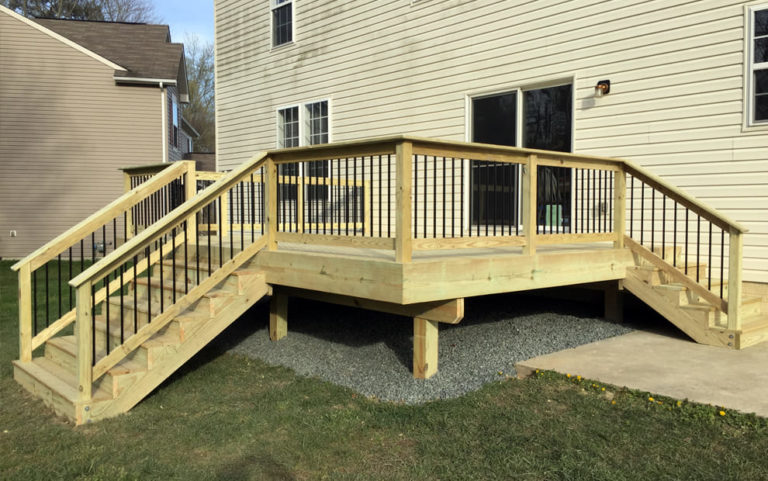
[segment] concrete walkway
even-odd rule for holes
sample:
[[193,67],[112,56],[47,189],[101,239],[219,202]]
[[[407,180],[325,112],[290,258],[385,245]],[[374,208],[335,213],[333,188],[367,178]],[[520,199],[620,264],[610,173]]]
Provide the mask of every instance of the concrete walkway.
[[645,331],[636,331],[631,333],[516,363],[518,377],[526,377],[537,369],[568,373],[610,384],[705,404],[709,404],[768,417],[768,342],[739,351],[701,345],[688,340]]

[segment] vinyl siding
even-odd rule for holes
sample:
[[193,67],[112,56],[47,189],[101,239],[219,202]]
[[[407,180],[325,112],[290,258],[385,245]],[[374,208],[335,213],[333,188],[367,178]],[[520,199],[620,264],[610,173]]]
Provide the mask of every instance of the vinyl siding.
[[[258,151],[276,146],[276,107],[319,98],[331,98],[331,135],[335,141],[394,134],[409,134],[467,141],[467,96],[533,86],[557,80],[574,82],[574,150],[580,153],[630,158],[745,225],[751,231],[745,238],[744,279],[768,283],[768,128],[744,129],[745,6],[757,3],[733,0],[626,0],[619,2],[589,0],[516,2],[455,0],[327,2],[319,0],[295,0],[296,43],[271,50],[268,1],[216,0],[218,156],[220,170],[231,169]],[[604,78],[612,80],[612,94],[595,100],[594,85]]]
[[[114,85],[114,69],[0,11],[0,200],[0,258],[21,258],[63,232],[120,195],[123,190],[123,179],[120,167],[157,163],[162,159],[161,93],[158,88]],[[18,237],[9,237],[10,230],[17,231]]]

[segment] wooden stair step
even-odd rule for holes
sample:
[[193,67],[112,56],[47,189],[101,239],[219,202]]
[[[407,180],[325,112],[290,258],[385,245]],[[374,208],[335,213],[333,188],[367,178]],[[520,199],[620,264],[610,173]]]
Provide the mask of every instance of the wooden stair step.
[[[182,295],[185,293],[185,283],[178,280],[174,283],[171,279],[165,279],[161,282],[160,277],[154,277],[150,278],[139,278],[135,280],[136,284],[144,287],[148,286],[155,289],[162,289],[168,291],[172,291],[175,289],[177,293],[181,293]],[[191,282],[186,282],[186,288],[190,290],[195,287],[196,284]]]
[[[30,363],[23,363],[19,361],[13,361],[14,365],[23,369],[41,383],[70,403],[75,404],[79,402],[79,392],[76,374],[72,373],[50,360],[43,357],[35,358]],[[106,401],[112,399],[111,393],[101,389],[97,389],[92,392],[92,402]]]

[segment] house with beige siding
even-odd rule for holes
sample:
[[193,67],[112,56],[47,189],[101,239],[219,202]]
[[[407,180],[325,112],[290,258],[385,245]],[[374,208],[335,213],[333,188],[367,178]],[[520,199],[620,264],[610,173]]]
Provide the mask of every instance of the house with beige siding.
[[0,211],[0,258],[21,258],[119,196],[123,189],[122,167],[145,165],[180,160],[190,148],[189,135],[194,136],[194,129],[184,127],[180,106],[188,100],[183,44],[171,43],[169,26],[155,25],[25,18],[0,5]]
[[[231,170],[260,150],[399,134],[535,148],[628,159],[658,175],[750,229],[744,247],[744,280],[768,284],[768,1],[718,0],[629,0],[618,2],[594,0],[520,2],[516,1],[426,0],[327,2],[314,0],[215,0],[218,169]],[[464,230],[488,215],[494,225],[500,222],[483,209],[498,202],[504,195],[473,187],[474,179],[512,178],[516,173],[491,164],[475,163],[464,168]],[[551,195],[553,208],[540,209],[540,222],[568,223],[583,182],[576,178],[560,179],[553,169],[539,184],[539,197]],[[542,181],[551,186],[549,194],[542,191]]]

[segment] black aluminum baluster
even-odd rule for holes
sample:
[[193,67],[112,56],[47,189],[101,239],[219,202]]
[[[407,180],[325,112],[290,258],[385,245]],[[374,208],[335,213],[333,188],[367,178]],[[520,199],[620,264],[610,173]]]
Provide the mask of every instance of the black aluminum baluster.
[[91,258],[92,264],[91,264],[92,266],[95,262],[96,249],[95,242],[95,232],[91,234],[91,238],[92,256],[91,255],[92,259]]
[[484,212],[485,216],[485,236],[489,236],[489,227],[490,205],[490,191],[489,187],[490,183],[490,163],[488,162],[483,170],[485,171],[485,180],[484,184],[485,192]]
[[436,223],[437,215],[437,159],[435,156],[433,159],[433,238],[437,238],[437,227]]
[[382,232],[383,224],[383,212],[382,193],[384,184],[384,180],[382,176],[382,157],[380,154],[378,157],[379,162],[378,167],[378,181],[379,185],[378,192],[378,201],[379,223],[379,237],[383,237],[383,230]]
[[700,280],[700,242],[701,220],[701,216],[697,213],[697,236],[696,240],[697,244],[696,251],[696,281],[699,282]]
[[[73,262],[73,254],[72,247],[69,247],[68,254],[68,260],[69,258],[68,267],[68,278],[69,280],[73,279],[73,270],[72,266]],[[69,302],[69,307],[70,312],[74,307],[73,300],[73,290],[72,286],[68,284],[68,288],[69,294],[68,298]]]
[[174,227],[171,232],[172,246],[172,270],[171,274],[172,280],[172,304],[176,303],[176,256],[176,240],[175,242],[176,234],[176,228]]
[[665,259],[666,245],[666,195],[663,195],[662,198],[662,259]]
[[443,185],[442,190],[442,237],[445,238],[446,236],[446,159],[447,158],[443,157],[442,181]]
[[423,235],[424,239],[428,237],[428,187],[429,187],[428,180],[428,156],[424,155],[424,192],[423,215],[423,229],[424,227]]
[[392,237],[391,232],[391,216],[392,200],[391,177],[391,169],[392,167],[391,156],[389,153],[387,156],[387,214],[387,230],[388,234],[387,237]]
[[574,169],[573,174],[573,180],[574,184],[573,188],[574,194],[574,205],[572,210],[574,214],[573,219],[571,223],[572,227],[571,230],[574,234],[579,232],[579,222],[580,218],[579,207],[579,189],[580,185],[579,180],[579,169]]
[[233,220],[235,207],[233,203],[233,189],[230,189],[227,194],[228,198],[228,213],[230,240],[230,260],[233,256],[234,246],[234,232],[233,228],[234,218]]
[[709,231],[708,254],[708,264],[707,269],[708,269],[707,273],[708,289],[711,290],[712,274],[712,228],[712,223],[710,220],[709,225]]
[[677,202],[675,199],[674,204],[673,227],[673,266],[677,268],[677,225],[678,221],[677,212]]
[[[369,211],[370,234],[371,238],[375,236],[374,231],[374,170],[375,166],[374,162],[374,158],[372,155],[370,158],[369,183],[370,198]],[[325,210],[324,213],[325,216]]]
[[652,251],[656,248],[655,243],[655,189],[656,188],[652,187],[651,210],[651,249]]
[[152,314],[151,289],[151,285],[150,281],[151,277],[150,254],[150,247],[148,246],[145,251],[145,255],[147,263],[147,324],[151,323],[152,319]]
[[[164,283],[163,262],[164,258],[163,251],[163,239],[161,238],[159,245],[159,262],[158,260],[159,267],[160,289],[160,309],[159,314],[161,314],[165,311],[164,306]],[[150,280],[148,277],[148,283]]]
[[685,213],[685,243],[684,241],[685,248],[684,269],[686,276],[688,273],[688,257],[689,235],[689,210],[690,209],[686,208]]
[[211,274],[211,231],[211,209],[212,205],[215,201],[215,200],[206,205],[207,211],[207,218],[208,222],[207,235],[208,239],[207,244],[207,252],[208,274],[209,278]]
[[493,178],[493,190],[490,201],[492,206],[493,230],[493,235],[496,236],[497,232],[497,226],[499,218],[498,215],[498,201],[497,203],[498,195],[498,177],[499,163],[494,163],[492,168],[494,173]]
[[[90,305],[91,309],[91,332],[95,334],[92,336],[92,365],[95,365],[96,361],[96,338],[95,333],[96,329],[96,320],[95,309],[96,305],[95,298],[95,290],[96,288],[95,283],[91,285],[91,301]],[[106,336],[108,339],[108,330]]]
[[138,260],[138,255],[133,256],[133,287],[134,285],[133,294],[133,303],[134,331],[134,335],[138,329],[138,293],[136,287],[136,282],[138,278],[137,268]]
[[357,225],[359,218],[358,204],[357,185],[357,163],[358,165],[357,156],[353,160],[353,180],[352,184],[353,206],[354,217],[353,232],[353,236],[357,236]]
[[251,232],[251,242],[253,243],[255,240],[255,222],[256,202],[255,191],[254,176],[252,172],[250,175],[250,183],[251,203],[250,210]]
[[640,233],[641,239],[640,244],[644,246],[644,227],[645,211],[644,207],[645,203],[644,191],[645,187],[645,183],[641,181],[641,206],[640,221],[641,221],[640,228]]
[[349,158],[345,158],[345,187],[344,191],[345,221],[345,235],[349,236],[349,223],[350,219],[349,212],[350,203],[349,174],[350,173],[349,166]]
[[195,258],[196,280],[196,285],[200,285],[200,262],[199,258],[200,254],[199,243],[199,226],[201,221],[200,218],[202,214],[202,209],[195,213]]
[[[460,158],[460,197],[460,207],[459,211],[460,215],[460,237],[463,237],[464,231],[463,232],[464,220],[464,215],[463,217],[464,209],[464,160]],[[471,235],[471,228],[470,233]]]
[[124,291],[123,287],[124,283],[124,265],[121,265],[120,272],[120,282],[119,286],[120,294],[120,340],[121,346],[124,342]]
[[110,352],[110,338],[111,334],[110,323],[110,302],[109,275],[108,273],[104,281],[103,279],[104,284],[105,294],[104,302],[105,310],[105,318],[106,330],[105,334],[106,342],[106,354],[108,355]]
[[58,298],[58,315],[57,319],[60,319],[62,316],[62,295],[61,264],[61,253],[57,257],[57,276]]
[[223,199],[225,194],[223,194],[217,199],[218,205],[218,221],[219,227],[218,231],[219,243],[219,267],[223,266],[223,233],[224,227],[222,224],[222,207]]
[[33,322],[34,334],[38,334],[37,321],[38,316],[37,313],[38,300],[37,289],[37,276],[38,270],[34,270],[32,273],[32,282],[33,286],[32,291]]
[[630,238],[634,237],[633,236],[634,225],[633,221],[634,213],[634,175],[630,179]]
[[49,315],[49,307],[50,303],[49,290],[49,262],[46,262],[45,265],[45,302],[45,324],[47,328],[50,322]]
[[244,244],[245,230],[244,225],[245,227],[244,212],[245,212],[244,207],[245,206],[244,201],[244,184],[245,183],[241,182],[236,185],[239,189],[240,195],[240,207],[239,218],[240,222],[241,252],[243,251],[245,246]]
[[455,220],[455,211],[456,207],[455,198],[456,192],[455,183],[456,179],[455,170],[455,158],[452,157],[451,160],[451,234],[450,238],[456,237],[455,230],[456,225]]

